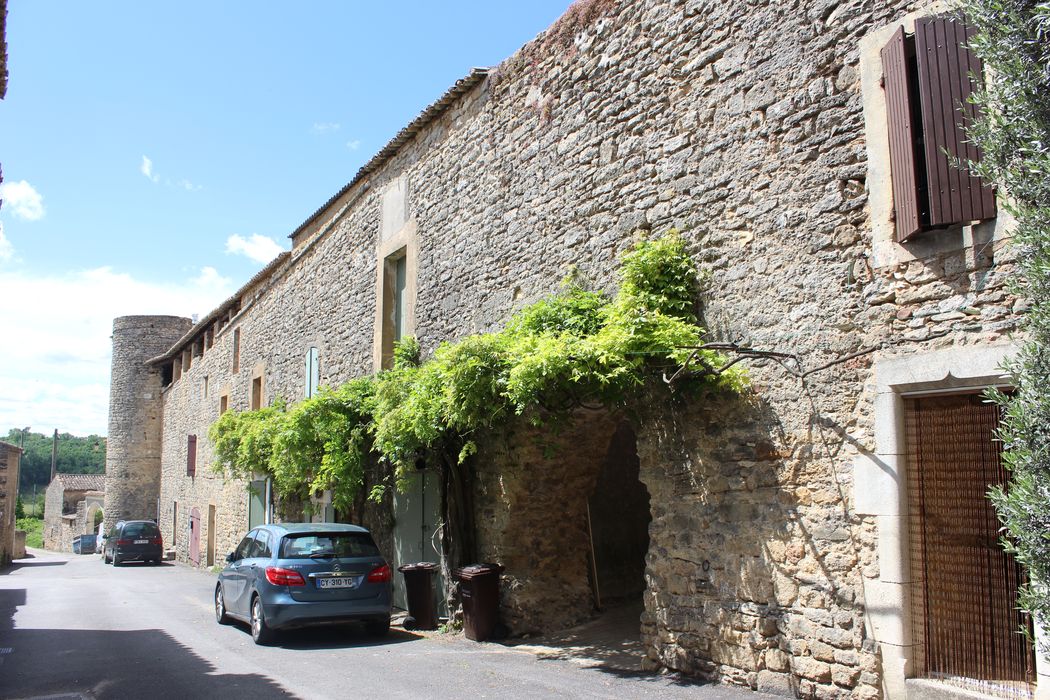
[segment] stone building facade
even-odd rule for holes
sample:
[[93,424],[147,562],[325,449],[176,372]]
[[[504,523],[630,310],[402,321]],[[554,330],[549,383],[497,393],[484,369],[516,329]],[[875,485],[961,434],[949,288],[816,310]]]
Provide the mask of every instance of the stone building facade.
[[16,506],[22,449],[9,443],[0,441],[0,567],[4,567],[20,554],[24,555],[24,534],[21,553],[16,545]]
[[[383,367],[393,331],[415,335],[427,353],[443,341],[499,328],[515,309],[550,292],[572,267],[599,289],[614,288],[616,259],[641,236],[678,228],[709,278],[703,312],[712,339],[781,355],[750,361],[751,388],[745,396],[653,397],[630,413],[584,414],[540,449],[528,426],[515,426],[480,443],[475,491],[479,554],[504,565],[501,611],[513,634],[552,629],[590,616],[603,581],[628,580],[615,595],[643,595],[640,628],[647,664],[786,695],[826,698],[902,698],[928,691],[957,692],[929,668],[918,596],[927,561],[915,552],[911,415],[930,396],[958,396],[1009,383],[1000,370],[1025,305],[1005,285],[1012,271],[1008,217],[932,230],[904,244],[896,242],[881,50],[897,30],[941,8],[902,0],[728,4],[694,0],[580,0],[552,27],[494,69],[475,69],[420,115],[291,235],[292,246],[227,301],[146,363],[164,386],[155,409],[161,430],[159,482],[134,487],[155,500],[164,535],[181,560],[210,566],[266,511],[266,484],[227,483],[213,473],[207,427],[225,410],[246,410],[304,396],[317,384],[336,384]],[[396,502],[366,518],[391,556],[399,518]],[[1050,693],[1046,667],[1030,653],[1027,693]],[[110,450],[116,434],[141,417],[133,412],[111,418]],[[114,385],[114,402],[121,411],[129,390]],[[974,687],[995,693],[994,679],[976,677]]]
[[45,548],[54,551],[73,552],[73,539],[79,535],[96,533],[97,529],[95,522],[96,513],[104,508],[106,476],[102,474],[60,474],[53,478],[45,493],[43,538]]

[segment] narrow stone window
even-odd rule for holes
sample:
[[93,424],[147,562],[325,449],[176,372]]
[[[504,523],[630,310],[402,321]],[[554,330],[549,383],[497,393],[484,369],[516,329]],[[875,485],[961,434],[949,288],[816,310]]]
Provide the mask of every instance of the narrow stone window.
[[232,372],[235,373],[239,372],[240,362],[240,329],[238,328],[234,330],[233,337],[233,353]]
[[219,414],[221,415],[227,411],[229,406],[229,398],[228,394],[223,394],[220,396],[219,407]]
[[311,347],[307,352],[305,358],[305,397],[310,398],[315,394],[319,385],[319,350],[315,347]]
[[386,369],[392,368],[394,344],[406,335],[408,322],[406,289],[407,283],[407,252],[404,248],[385,258],[383,276],[382,356],[382,367]]
[[202,397],[206,399],[209,394],[209,376],[205,375],[202,382]]
[[263,376],[257,376],[252,379],[251,396],[251,410],[259,410],[262,406],[263,380]]

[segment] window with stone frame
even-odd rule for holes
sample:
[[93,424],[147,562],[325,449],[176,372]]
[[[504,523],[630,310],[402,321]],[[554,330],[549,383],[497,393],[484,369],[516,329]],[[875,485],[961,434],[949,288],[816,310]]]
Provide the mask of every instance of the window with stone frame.
[[251,388],[250,407],[252,411],[261,409],[263,405],[263,378],[261,375],[253,377]]
[[895,236],[898,242],[908,241],[925,232],[992,218],[996,215],[994,191],[966,170],[965,161],[980,161],[980,151],[966,138],[966,130],[976,114],[969,98],[983,76],[983,64],[967,45],[975,30],[953,14],[916,18],[914,33],[907,33],[903,27],[899,27],[881,51],[887,113]]
[[393,352],[395,344],[407,335],[408,314],[407,305],[407,248],[402,248],[385,258],[383,265],[382,304],[382,344],[381,348],[383,369],[389,369],[393,364]]

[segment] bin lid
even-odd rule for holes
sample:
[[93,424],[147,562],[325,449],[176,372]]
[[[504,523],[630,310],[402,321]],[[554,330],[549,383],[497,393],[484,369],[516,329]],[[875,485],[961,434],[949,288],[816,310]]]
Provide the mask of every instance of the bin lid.
[[459,580],[470,580],[481,577],[491,575],[499,575],[505,568],[497,563],[484,563],[471,565],[459,568],[454,571],[454,577]]
[[438,570],[438,564],[430,562],[418,562],[420,563],[406,564],[398,567],[398,572],[426,571],[431,572]]

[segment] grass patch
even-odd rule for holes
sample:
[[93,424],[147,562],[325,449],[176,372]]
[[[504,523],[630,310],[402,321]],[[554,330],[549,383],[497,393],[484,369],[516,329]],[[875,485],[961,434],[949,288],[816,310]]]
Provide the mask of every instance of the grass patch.
[[17,529],[26,531],[26,547],[43,548],[43,532],[44,522],[42,518],[26,517],[17,519]]

